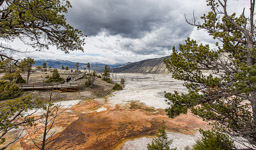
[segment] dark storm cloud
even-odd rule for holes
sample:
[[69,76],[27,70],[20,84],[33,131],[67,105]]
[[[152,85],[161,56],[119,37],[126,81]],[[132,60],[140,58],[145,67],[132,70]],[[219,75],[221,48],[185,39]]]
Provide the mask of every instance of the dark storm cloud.
[[187,28],[188,28],[184,21],[183,13],[176,11],[176,4],[168,0],[108,0],[73,0],[71,2],[74,7],[70,10],[68,20],[75,26],[81,30],[86,34],[90,36],[96,35],[102,31],[107,31],[111,35],[120,35],[124,37],[135,38],[139,38],[143,37],[146,33],[156,29],[164,24],[168,24],[175,29],[174,23],[178,28],[184,28],[183,32],[177,33],[182,36],[188,32]]

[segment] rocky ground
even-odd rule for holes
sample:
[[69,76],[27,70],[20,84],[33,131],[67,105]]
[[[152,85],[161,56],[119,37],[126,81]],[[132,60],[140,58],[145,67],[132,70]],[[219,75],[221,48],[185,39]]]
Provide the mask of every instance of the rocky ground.
[[[151,142],[152,138],[157,132],[164,120],[169,137],[173,140],[173,146],[184,145],[177,148],[181,149],[187,145],[193,145],[198,137],[197,132],[199,128],[209,128],[208,124],[201,119],[191,114],[190,112],[186,115],[181,115],[173,119],[168,118],[164,110],[168,105],[164,104],[163,91],[171,92],[176,89],[186,92],[182,86],[182,83],[171,79],[169,75],[154,75],[132,74],[116,74],[111,77],[117,82],[122,77],[126,79],[126,85],[123,91],[115,92],[107,95],[97,95],[97,93],[107,93],[111,91],[113,84],[104,83],[99,79],[95,83],[103,89],[93,91],[93,89],[84,90],[73,92],[59,93],[63,95],[55,99],[74,100],[79,100],[79,103],[72,101],[65,101],[62,105],[59,114],[51,131],[53,136],[48,138],[47,149],[84,150],[98,150],[119,149],[128,150],[145,149],[147,144]],[[7,149],[24,149],[28,150],[36,148],[30,139],[32,138],[40,144],[42,137],[43,126],[40,124],[34,128],[29,128],[23,138]],[[65,107],[72,104],[72,107]],[[87,94],[91,92],[93,94]]]
[[[47,149],[62,149],[82,150],[86,149],[91,150],[120,149],[127,140],[147,136],[152,136],[156,134],[163,121],[165,121],[166,129],[173,132],[191,135],[195,134],[198,129],[207,127],[207,123],[189,113],[186,115],[182,115],[174,119],[168,118],[163,110],[159,110],[145,109],[147,106],[139,106],[135,109],[131,108],[131,104],[128,104],[124,107],[114,107],[110,106],[106,99],[95,99],[97,100],[83,101],[71,108],[65,109],[59,115],[52,130],[55,132],[53,137],[47,140],[51,141],[47,144]],[[36,149],[31,140],[31,132],[32,134],[32,138],[40,141],[43,129],[40,126],[35,129],[26,131],[29,133],[18,142],[9,149]],[[130,149],[127,143],[123,149]]]

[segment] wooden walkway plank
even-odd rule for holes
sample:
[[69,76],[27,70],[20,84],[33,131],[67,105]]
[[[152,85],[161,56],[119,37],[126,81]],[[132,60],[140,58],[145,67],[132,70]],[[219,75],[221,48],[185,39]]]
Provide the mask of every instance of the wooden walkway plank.
[[74,89],[79,88],[79,83],[75,82],[76,81],[83,78],[85,75],[86,77],[86,73],[81,73],[83,74],[80,74],[76,77],[69,83],[57,84],[48,84],[44,83],[34,84],[21,84],[19,85],[20,89],[25,90],[41,90],[58,89]]

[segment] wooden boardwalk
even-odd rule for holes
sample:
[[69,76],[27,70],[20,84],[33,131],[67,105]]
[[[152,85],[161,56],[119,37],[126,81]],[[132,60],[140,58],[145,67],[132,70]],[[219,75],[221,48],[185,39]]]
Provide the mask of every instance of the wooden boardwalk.
[[72,79],[69,83],[57,84],[45,83],[29,84],[21,84],[19,85],[20,89],[25,90],[44,90],[59,89],[59,90],[64,89],[77,89],[79,88],[81,84],[78,83],[80,82],[75,82],[80,79],[81,79],[86,76],[86,73],[81,73],[83,74],[78,74],[76,77],[72,78]]
[[71,83],[55,84],[21,84],[19,85],[20,89],[25,90],[44,90],[59,89],[78,89],[80,86],[80,84],[76,82],[69,82]]

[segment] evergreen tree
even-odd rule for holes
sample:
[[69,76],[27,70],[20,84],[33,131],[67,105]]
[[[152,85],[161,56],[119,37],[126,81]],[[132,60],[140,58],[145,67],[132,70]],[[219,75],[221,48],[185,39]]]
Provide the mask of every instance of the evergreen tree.
[[[227,4],[228,0],[207,0],[207,4],[211,10],[208,14],[204,14],[201,18],[203,23],[198,25],[196,20],[189,21],[186,19],[188,23],[195,26],[199,29],[207,30],[214,39],[219,40],[216,44],[216,48],[212,48],[208,45],[200,44],[188,37],[184,44],[180,44],[178,51],[174,46],[170,59],[165,59],[165,64],[172,74],[172,77],[179,80],[185,80],[184,84],[188,90],[188,93],[167,93],[166,96],[171,102],[171,107],[166,110],[170,117],[174,117],[182,113],[187,113],[187,109],[190,108],[192,112],[206,120],[214,120],[216,127],[220,132],[228,134],[232,136],[240,136],[248,140],[252,145],[256,145],[256,60],[255,21],[255,0],[250,0],[249,18],[244,12],[239,15],[227,11]],[[210,75],[204,74],[202,70],[207,70],[211,72]]]
[[[3,100],[10,99],[18,97],[21,93],[21,91],[19,87],[14,83],[10,83],[9,81],[1,80],[0,81],[0,100]],[[1,125],[0,123],[0,127],[1,129]]]
[[32,66],[35,62],[34,59],[28,57],[28,58],[23,59],[19,64],[19,68],[21,68],[21,70],[27,72],[27,77],[26,82],[28,85],[30,75],[32,70]]
[[3,77],[2,76],[2,80],[8,80],[12,83],[18,83],[16,84],[26,83],[26,82],[22,77],[21,75],[18,71],[14,73],[5,73]]
[[[0,0],[0,32],[1,30],[0,39],[3,41],[7,41],[9,42],[15,39],[19,39],[36,50],[49,49],[50,46],[55,46],[66,53],[75,50],[83,50],[84,40],[84,36],[81,31],[74,28],[66,22],[65,14],[71,6],[69,0]],[[34,119],[32,119],[33,114],[26,115],[23,113],[29,110],[33,110],[33,108],[46,108],[40,105],[41,101],[39,101],[37,106],[36,100],[32,100],[31,97],[23,97],[15,100],[12,100],[5,103],[0,103],[1,107],[0,112],[0,139],[1,149],[6,149],[10,144],[14,143],[17,139],[10,141],[5,141],[4,136],[14,129],[19,128],[28,127],[34,125]],[[7,72],[11,73],[15,72],[16,68],[13,68],[18,61],[5,54],[20,51],[8,45],[0,44],[0,72],[6,72],[6,65],[5,64],[7,60],[11,60],[10,66]],[[16,97],[19,93],[19,88],[10,82],[1,80],[0,83],[0,97],[6,95],[9,97]],[[6,92],[7,88],[11,89],[15,92]],[[46,72],[47,66],[44,66],[45,70]]]
[[54,69],[52,73],[52,76],[48,78],[45,82],[48,83],[52,83],[53,82],[57,83],[60,82],[64,82],[64,79],[60,77],[60,76],[57,69]]
[[234,148],[234,144],[233,143],[229,138],[227,135],[218,132],[210,131],[206,131],[200,130],[200,132],[203,136],[201,140],[198,140],[194,146],[193,145],[193,150],[230,150]]
[[36,66],[36,69],[41,71],[42,69],[42,67],[40,66]]
[[80,68],[79,63],[78,61],[75,65],[77,72],[79,71],[79,66]]
[[[0,108],[1,106],[0,113],[0,142],[1,150],[3,150],[7,148],[10,144],[14,143],[19,139],[21,138],[20,134],[24,133],[24,130],[34,125],[36,125],[35,121],[39,121],[37,120],[39,119],[34,117],[34,112],[28,112],[28,110],[32,110],[41,108],[45,108],[47,105],[44,104],[41,100],[37,99],[32,99],[32,95],[27,95],[22,97],[11,100],[5,101],[0,103]],[[10,132],[14,130],[15,128],[15,130],[19,136],[13,136],[13,137],[6,140],[6,136]],[[3,86],[2,81],[0,81],[0,86]],[[0,88],[0,94],[1,92],[1,88]],[[0,97],[2,97],[1,93]],[[17,94],[17,92],[14,93]]]
[[67,66],[66,65],[65,70],[69,70],[69,67]]
[[90,74],[90,63],[88,61],[87,66],[88,69]]
[[64,70],[64,66],[62,64],[62,70]]
[[157,137],[153,139],[152,143],[147,145],[147,149],[150,150],[172,150],[169,147],[169,146],[172,142],[170,139],[169,141],[167,135],[165,131],[165,126],[163,122],[161,129],[160,127],[159,129],[159,133],[155,136]]
[[42,67],[44,71],[47,71],[47,66],[46,62],[43,62]]
[[[66,14],[71,6],[70,2],[67,0],[28,0],[30,1],[23,0],[19,1],[13,0],[0,0],[0,29],[1,33],[0,38],[2,40],[7,40],[20,39],[26,44],[31,46],[37,50],[42,50],[42,48],[50,49],[49,48],[50,45],[55,45],[58,49],[62,50],[66,53],[73,50],[83,50],[84,39],[82,32],[74,28],[66,22],[65,14]],[[5,52],[15,50],[12,47],[1,44],[1,51]],[[1,57],[9,57],[4,53],[0,53]],[[29,38],[29,40],[24,40],[24,36],[25,37]],[[47,35],[47,38],[45,38],[41,35]]]
[[111,82],[110,75],[110,67],[107,66],[109,65],[105,65],[103,76],[103,80],[109,83]]

